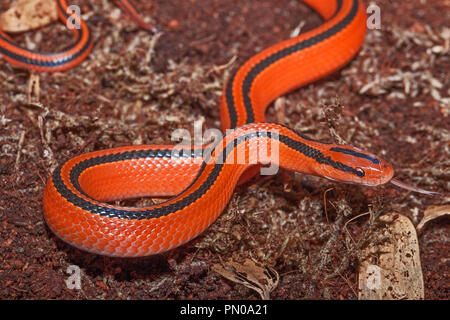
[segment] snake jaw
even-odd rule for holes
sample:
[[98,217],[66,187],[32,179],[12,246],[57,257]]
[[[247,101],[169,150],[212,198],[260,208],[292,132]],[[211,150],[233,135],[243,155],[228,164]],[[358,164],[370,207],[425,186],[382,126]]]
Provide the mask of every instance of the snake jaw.
[[407,184],[398,180],[399,179],[393,178],[389,181],[389,182],[396,186],[410,191],[417,192],[422,194],[433,195],[440,195],[443,193],[432,191],[430,191],[413,186]]

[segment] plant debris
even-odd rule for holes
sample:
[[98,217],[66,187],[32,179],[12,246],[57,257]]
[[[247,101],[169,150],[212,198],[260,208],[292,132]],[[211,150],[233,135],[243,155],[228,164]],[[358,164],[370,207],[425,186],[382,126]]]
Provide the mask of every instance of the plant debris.
[[402,215],[394,214],[380,216],[379,220],[387,226],[378,230],[372,236],[375,242],[368,247],[363,253],[367,258],[361,262],[359,273],[359,299],[382,300],[400,300],[407,299],[411,300],[424,299],[424,285],[419,252],[419,244],[414,226],[408,218]]
[[273,268],[257,263],[250,259],[246,259],[243,264],[231,261],[223,264],[214,264],[211,269],[228,279],[234,282],[241,284],[258,292],[263,300],[266,300],[270,298],[270,293],[277,287],[279,280],[279,275]]
[[[94,37],[94,47],[87,59],[74,69],[62,73],[33,75],[0,60],[0,299],[258,299],[261,295],[211,271],[211,267],[223,261],[244,261],[251,258],[279,273],[279,281],[270,294],[270,299],[358,299],[358,264],[363,250],[378,245],[377,233],[387,228],[377,220],[379,216],[394,211],[409,218],[416,226],[427,207],[448,205],[448,197],[421,195],[387,185],[375,188],[335,183],[320,178],[281,171],[278,175],[255,180],[238,187],[225,211],[203,234],[181,247],[160,255],[138,259],[109,258],[83,252],[60,241],[46,226],[42,210],[42,194],[46,180],[58,164],[74,156],[95,150],[134,144],[174,144],[172,132],[185,128],[193,137],[195,123],[200,123],[203,129],[220,128],[219,103],[225,81],[239,65],[264,48],[289,37],[291,33],[304,32],[322,24],[321,18],[300,1],[282,0],[200,0],[190,1],[168,0],[132,1],[144,18],[155,26],[159,33],[143,31],[111,1],[76,0]],[[445,194],[450,190],[449,161],[450,145],[449,98],[450,79],[445,71],[450,69],[448,24],[443,13],[448,11],[448,0],[418,1],[413,2],[378,0],[382,16],[382,29],[368,31],[363,47],[354,59],[339,72],[285,95],[277,107],[269,106],[267,113],[269,123],[278,121],[313,138],[330,142],[337,136],[350,144],[381,156],[392,164],[398,178],[406,183]],[[448,272],[449,228],[447,215],[428,223],[418,240],[424,285],[426,299],[449,299]],[[40,51],[59,52],[74,41],[72,32],[58,21],[30,32],[9,35],[17,43]],[[67,288],[68,267],[80,268],[81,290]],[[337,119],[322,111],[321,106],[335,106]],[[0,0],[0,12],[10,8],[14,0]],[[136,199],[133,205],[140,206],[151,200]],[[336,135],[329,134],[330,119]]]

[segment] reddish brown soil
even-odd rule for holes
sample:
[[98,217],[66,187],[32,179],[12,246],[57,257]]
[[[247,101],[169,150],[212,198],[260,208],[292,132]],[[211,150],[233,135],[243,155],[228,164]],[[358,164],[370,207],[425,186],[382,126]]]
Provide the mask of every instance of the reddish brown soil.
[[[371,209],[372,214],[395,212],[406,215],[417,225],[428,206],[449,203],[448,196],[425,196],[386,186],[373,189],[339,184],[304,176],[279,175],[239,187],[226,211],[206,232],[186,245],[161,255],[139,259],[114,259],[86,253],[67,245],[54,236],[43,221],[42,192],[46,181],[55,165],[80,153],[121,145],[170,143],[171,132],[179,127],[193,131],[193,121],[204,119],[204,128],[219,128],[218,102],[223,84],[229,72],[261,49],[286,38],[300,22],[305,22],[302,32],[321,24],[320,18],[299,1],[285,0],[159,0],[135,2],[143,16],[149,17],[162,34],[157,41],[152,55],[148,54],[155,36],[138,28],[122,16],[112,2],[79,0],[95,39],[94,51],[83,64],[69,72],[39,75],[40,95],[27,102],[28,71],[12,68],[5,60],[0,61],[0,299],[246,299],[260,299],[256,292],[227,280],[210,269],[215,264],[230,260],[241,261],[250,257],[275,269],[280,275],[280,283],[270,296],[274,299],[357,299],[358,250],[368,245],[361,237],[371,226],[367,216],[354,220],[349,229],[357,247],[348,247],[348,234],[343,227],[346,221]],[[335,104],[336,97],[344,108],[337,132],[351,144],[378,154],[392,163],[400,179],[424,188],[449,193],[449,115],[449,32],[444,13],[450,10],[449,0],[417,1],[377,1],[381,9],[382,29],[368,32],[364,46],[356,58],[340,72],[287,95],[284,123],[315,138],[332,141],[321,106]],[[419,236],[426,299],[449,299],[450,293],[448,260],[449,240],[448,217],[429,222]],[[35,43],[37,50],[58,51],[72,41],[71,35],[59,22],[38,31],[14,36],[19,43]],[[69,290],[65,283],[69,265],[80,266],[82,274],[82,290]],[[12,0],[0,0],[0,11],[8,8]],[[323,204],[324,191],[334,188],[326,194],[326,215]],[[268,119],[275,121],[276,114],[270,109]],[[227,65],[235,55],[237,61]]]

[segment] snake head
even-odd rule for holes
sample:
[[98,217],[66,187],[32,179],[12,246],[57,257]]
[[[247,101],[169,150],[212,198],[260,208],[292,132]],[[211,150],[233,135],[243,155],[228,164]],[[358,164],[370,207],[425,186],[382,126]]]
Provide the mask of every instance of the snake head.
[[347,183],[360,184],[370,186],[375,186],[387,183],[393,178],[394,171],[391,165],[387,162],[372,154],[354,147],[338,145],[330,145],[324,152],[324,157],[318,173],[323,176],[331,180]]

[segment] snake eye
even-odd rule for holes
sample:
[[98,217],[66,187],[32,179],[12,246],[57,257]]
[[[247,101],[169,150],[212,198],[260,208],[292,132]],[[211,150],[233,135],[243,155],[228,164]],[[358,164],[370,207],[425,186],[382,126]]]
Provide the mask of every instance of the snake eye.
[[365,176],[365,172],[362,168],[358,167],[356,169],[355,167],[356,173],[359,177],[363,177]]

